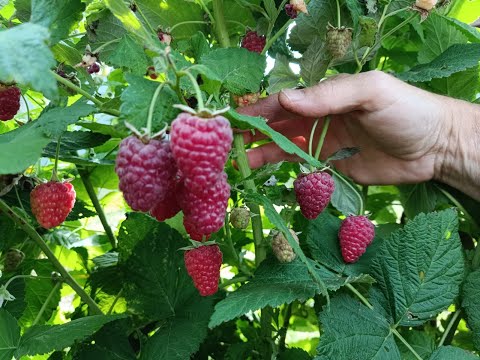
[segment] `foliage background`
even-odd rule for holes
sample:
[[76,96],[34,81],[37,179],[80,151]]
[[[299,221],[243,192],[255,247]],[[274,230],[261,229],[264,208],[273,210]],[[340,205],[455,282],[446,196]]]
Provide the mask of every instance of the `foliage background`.
[[[147,215],[130,212],[119,192],[114,163],[117,146],[128,133],[124,120],[140,128],[151,115],[155,131],[174,119],[178,111],[172,105],[194,95],[194,86],[178,72],[189,72],[201,79],[201,90],[210,104],[219,108],[229,104],[231,95],[261,91],[264,96],[287,87],[307,86],[336,73],[380,69],[427,90],[478,103],[479,80],[480,32],[468,25],[480,15],[479,1],[460,0],[442,4],[424,21],[407,9],[412,3],[402,0],[340,1],[342,24],[354,28],[353,49],[340,61],[331,61],[324,49],[326,25],[337,21],[336,1],[310,0],[309,15],[300,15],[293,23],[283,12],[284,1],[256,0],[138,0],[132,12],[130,3],[117,0],[0,0],[0,81],[18,83],[23,93],[22,108],[15,121],[0,122],[0,174],[23,174],[16,185],[0,199],[0,246],[3,274],[0,281],[15,298],[0,309],[0,359],[203,359],[354,359],[475,359],[480,348],[480,303],[478,299],[480,254],[476,245],[479,234],[480,205],[455,190],[438,183],[360,188],[336,173],[337,191],[328,210],[314,221],[307,221],[297,212],[291,186],[299,165],[288,163],[272,164],[250,174],[246,168],[240,173],[227,164],[229,182],[234,186],[230,207],[247,202],[254,214],[252,226],[243,232],[227,226],[214,237],[224,252],[221,291],[213,297],[200,298],[186,273],[180,248],[188,244],[180,215],[162,224]],[[33,177],[50,178],[58,141],[60,145],[60,168],[63,178],[72,178],[77,194],[76,207],[63,226],[47,232],[36,225],[28,206]],[[378,226],[375,241],[358,263],[345,265],[339,252],[337,236],[341,216],[366,210]],[[315,167],[320,163],[270,128],[261,118],[245,117],[232,110],[226,114],[233,126],[265,132],[286,151],[298,154]],[[269,250],[270,229],[286,231],[289,226],[301,234],[295,262],[279,264]],[[268,58],[237,47],[247,27],[267,34]],[[100,51],[101,73],[93,76],[74,66],[80,62],[87,44]],[[174,39],[169,59],[156,37],[156,27],[170,28]],[[13,269],[6,264],[10,248],[23,251],[26,259]],[[80,87],[54,74],[60,64],[67,73],[75,71]],[[156,82],[144,77],[147,67],[154,65],[160,75]],[[150,106],[160,82],[172,81],[173,87],[164,87],[156,101]],[[231,158],[242,157],[243,145],[237,143]],[[273,185],[265,182],[273,175],[279,181]],[[11,184],[11,178],[3,176],[2,183]],[[374,24],[375,32],[363,24]]]

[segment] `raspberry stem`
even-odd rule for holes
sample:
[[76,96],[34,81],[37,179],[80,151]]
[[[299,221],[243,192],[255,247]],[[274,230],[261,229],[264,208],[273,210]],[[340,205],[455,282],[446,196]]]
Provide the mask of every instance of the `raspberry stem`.
[[152,99],[150,103],[148,115],[147,120],[147,136],[149,137],[151,136],[153,119],[153,115],[156,103],[158,98],[161,91],[165,85],[165,83],[161,83],[157,88],[154,93]]
[[85,170],[78,169],[79,174],[86,190],[90,198],[104,229],[106,234],[109,239],[112,246],[112,249],[116,249],[117,245],[117,240],[108,222],[105,214],[97,196],[94,188],[90,180],[90,173]]
[[337,27],[340,28],[341,28],[341,15],[340,4],[339,0],[336,0],[337,12]]
[[60,151],[61,139],[62,136],[60,135],[57,141],[56,149],[56,153],[55,158],[54,167],[51,180],[54,181],[58,181],[58,172],[57,174],[58,166],[58,160]]
[[58,281],[55,285],[50,292],[39,311],[36,317],[32,323],[31,326],[35,326],[40,320],[54,295],[60,288],[62,284],[62,282]]
[[93,314],[99,315],[103,315],[103,312],[95,302],[77,282],[63,266],[50,249],[44,240],[32,226],[22,217],[15,212],[4,201],[0,199],[0,209],[12,220],[36,243],[69,285],[86,304],[88,304]]
[[194,88],[196,96],[198,103],[198,108],[199,112],[201,112],[205,110],[205,108],[201,90],[196,80],[192,74],[188,71],[181,71],[177,73],[177,76],[181,77],[186,75],[188,77]]
[[324,122],[321,135],[316,149],[315,156],[314,154],[315,159],[319,160],[319,158],[326,136],[331,120],[329,116],[327,116],[324,121]]

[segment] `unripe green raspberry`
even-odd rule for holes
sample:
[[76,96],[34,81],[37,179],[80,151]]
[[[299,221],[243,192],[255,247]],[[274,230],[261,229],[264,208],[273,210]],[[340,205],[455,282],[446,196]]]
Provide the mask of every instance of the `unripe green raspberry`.
[[8,250],[5,257],[4,270],[7,272],[12,272],[16,270],[18,266],[22,263],[25,257],[24,253],[22,251],[13,248]]
[[[282,232],[278,232],[273,236],[272,243],[272,249],[275,256],[279,262],[284,263],[290,263],[297,257],[293,249],[290,245]],[[291,229],[288,229],[296,241],[299,244],[299,239],[295,232]]]
[[326,43],[326,47],[332,58],[333,59],[340,59],[344,57],[352,41],[352,29],[343,27],[337,28],[329,24],[327,27]]
[[245,207],[237,207],[239,208],[235,208],[231,211],[230,218],[230,222],[234,228],[241,229],[243,229],[242,230],[247,228],[250,220],[250,211]]

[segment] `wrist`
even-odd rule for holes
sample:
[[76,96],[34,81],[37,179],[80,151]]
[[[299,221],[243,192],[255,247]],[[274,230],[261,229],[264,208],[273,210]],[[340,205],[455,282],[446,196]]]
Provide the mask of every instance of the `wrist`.
[[461,101],[448,98],[444,98],[445,104],[444,119],[442,129],[442,141],[438,148],[434,169],[434,179],[447,184],[460,190],[473,198],[480,200],[480,106]]

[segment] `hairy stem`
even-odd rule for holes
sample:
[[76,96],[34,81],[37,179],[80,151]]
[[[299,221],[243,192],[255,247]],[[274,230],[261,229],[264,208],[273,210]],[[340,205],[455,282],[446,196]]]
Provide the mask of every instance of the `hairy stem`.
[[282,329],[280,331],[281,333],[279,343],[279,347],[280,351],[284,351],[286,347],[286,336],[288,329],[290,320],[292,313],[292,309],[293,303],[291,303],[287,305],[287,307],[285,317],[283,323]]
[[154,94],[150,103],[147,120],[147,132],[148,136],[151,136],[153,117],[155,106],[156,103],[158,98],[161,91],[165,85],[165,83],[161,83],[157,88],[154,93]]
[[103,315],[102,311],[95,302],[76,281],[58,260],[39,234],[27,221],[27,220],[15,213],[4,201],[0,199],[0,209],[11,219],[37,244],[53,265],[65,280],[66,283],[76,292],[85,303],[89,305],[91,312],[97,315]]
[[324,122],[322,132],[316,149],[315,156],[316,159],[319,160],[319,158],[326,136],[331,120],[330,117],[327,116]]
[[106,234],[109,239],[113,249],[116,249],[117,245],[117,240],[108,222],[104,211],[100,203],[94,188],[90,180],[90,173],[86,170],[78,169],[81,179],[90,198],[104,229]]
[[277,31],[273,36],[268,39],[264,48],[262,51],[262,55],[266,54],[266,53],[277,39],[284,34],[293,21],[294,20],[288,20],[282,27],[282,28]]
[[107,315],[111,315],[118,301],[122,295],[123,293],[124,288],[122,287],[116,296],[109,309],[107,313]]

